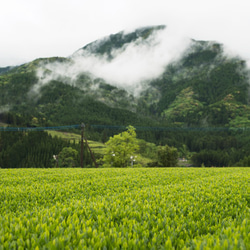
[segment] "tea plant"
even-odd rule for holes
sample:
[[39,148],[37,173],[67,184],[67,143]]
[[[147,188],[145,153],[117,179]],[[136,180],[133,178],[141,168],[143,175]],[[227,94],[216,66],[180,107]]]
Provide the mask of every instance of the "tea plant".
[[0,169],[0,249],[145,249],[250,249],[249,172],[249,168],[206,169],[163,168],[147,169],[143,168],[135,169],[112,169]]

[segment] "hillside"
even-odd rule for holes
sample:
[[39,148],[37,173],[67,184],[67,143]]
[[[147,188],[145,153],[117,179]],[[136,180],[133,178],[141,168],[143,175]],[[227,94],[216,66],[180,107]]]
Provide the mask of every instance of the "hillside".
[[[147,65],[146,77],[135,78],[139,81],[126,83],[126,73],[121,83],[112,79],[119,79],[119,73],[123,77],[122,67],[117,67],[113,74],[117,78],[106,77],[99,74],[104,69],[109,70],[112,66],[123,66],[125,55],[133,61],[134,51],[145,55],[145,51],[156,51],[157,46],[162,46],[166,40],[157,40],[168,27],[162,26],[140,28],[130,33],[120,32],[109,36],[84,46],[67,58],[54,57],[37,59],[29,63],[14,67],[0,68],[0,122],[15,126],[48,126],[84,123],[88,125],[90,138],[97,140],[106,140],[111,135],[118,132],[110,126],[124,126],[131,125],[139,127],[138,136],[147,140],[161,144],[170,144],[180,148],[185,144],[191,152],[202,152],[202,150],[222,151],[229,155],[236,149],[237,153],[233,153],[231,162],[236,162],[246,155],[249,146],[247,140],[243,142],[241,134],[232,134],[235,129],[248,127],[250,123],[249,88],[249,71],[244,60],[238,57],[229,56],[224,52],[223,45],[216,42],[191,40],[177,57],[167,61],[160,73],[149,75],[150,68],[155,69],[154,63]],[[219,133],[212,128],[224,128],[223,132]],[[192,128],[203,128],[205,132],[196,131]],[[102,125],[95,129],[90,125]]]
[[[84,46],[68,58],[43,58],[14,68],[8,67],[0,69],[0,91],[1,95],[0,110],[22,115],[31,123],[33,117],[38,118],[38,124],[63,124],[80,123],[83,119],[87,123],[93,124],[124,125],[133,123],[135,125],[159,125],[163,123],[179,123],[183,125],[206,126],[241,126],[236,122],[243,117],[248,121],[249,105],[248,86],[249,82],[247,69],[244,61],[239,58],[231,58],[223,53],[223,45],[214,42],[196,41],[192,40],[189,47],[183,54],[181,58],[168,64],[160,76],[140,83],[146,87],[137,95],[95,76],[84,69],[75,70],[75,66],[79,59],[87,54],[101,55],[110,60],[114,59],[114,51],[120,50],[125,51],[131,42],[136,44],[150,42],[156,31],[163,30],[164,26],[140,28],[134,32],[127,34],[121,32]],[[152,116],[156,122],[151,121]]]

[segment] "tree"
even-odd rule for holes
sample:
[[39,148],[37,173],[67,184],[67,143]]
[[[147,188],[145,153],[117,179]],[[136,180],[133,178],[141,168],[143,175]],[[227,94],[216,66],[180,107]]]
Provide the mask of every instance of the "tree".
[[158,151],[158,166],[161,167],[176,167],[178,164],[178,152],[176,148],[175,147],[171,147],[167,145],[163,146],[159,146]]
[[136,136],[135,128],[132,126],[128,126],[126,131],[123,132],[110,138],[108,142],[106,144],[107,146],[104,157],[103,156],[104,167],[127,167],[132,165],[132,167],[140,155],[136,154],[139,149],[139,145]]
[[228,153],[224,151],[218,150],[203,150],[198,153],[194,154],[191,159],[194,165],[194,166],[199,167],[203,164],[207,167],[213,167],[211,166],[217,167],[221,167],[230,165],[229,164],[230,158]]
[[58,163],[59,167],[74,167],[76,163],[76,161],[78,154],[77,150],[76,150],[71,147],[64,147],[60,153],[59,152],[58,159]]

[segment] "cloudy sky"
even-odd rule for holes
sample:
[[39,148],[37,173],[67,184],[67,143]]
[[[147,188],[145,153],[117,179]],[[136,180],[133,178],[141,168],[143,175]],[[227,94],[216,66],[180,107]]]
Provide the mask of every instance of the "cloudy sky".
[[225,44],[229,51],[235,54],[239,54],[246,60],[250,60],[250,0],[215,0],[0,0],[0,67],[20,64],[41,57],[61,56],[65,57],[70,55],[81,47],[104,36],[124,30],[131,30],[143,26],[163,24],[167,25],[170,30],[184,37],[188,37],[200,40],[214,40]]

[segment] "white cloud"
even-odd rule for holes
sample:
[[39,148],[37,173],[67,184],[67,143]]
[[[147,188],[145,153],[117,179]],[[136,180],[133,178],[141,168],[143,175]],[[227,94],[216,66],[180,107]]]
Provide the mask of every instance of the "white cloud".
[[10,110],[10,106],[8,105],[4,105],[6,106],[1,106],[0,109],[0,114],[8,112]]
[[[84,72],[88,72],[97,78],[102,78],[107,82],[115,86],[126,89],[128,91],[136,95],[143,89],[143,84],[149,80],[157,77],[163,73],[165,66],[174,60],[177,60],[186,49],[190,42],[190,39],[181,37],[172,30],[168,28],[157,32],[145,42],[140,38],[133,43],[131,43],[120,49],[113,50],[112,53],[114,59],[110,61],[106,56],[98,56],[80,51],[72,57],[73,63],[66,63],[62,64],[54,63],[45,65],[52,73],[42,78],[39,85],[46,84],[53,79],[66,79],[65,81],[72,84],[72,80],[77,79],[78,75]],[[40,78],[41,78],[43,73],[39,70]]]

